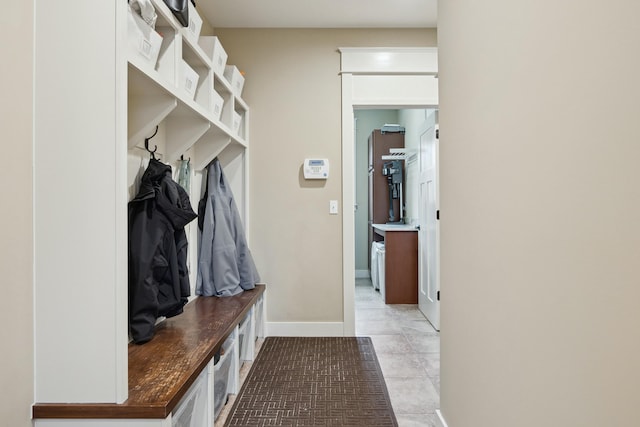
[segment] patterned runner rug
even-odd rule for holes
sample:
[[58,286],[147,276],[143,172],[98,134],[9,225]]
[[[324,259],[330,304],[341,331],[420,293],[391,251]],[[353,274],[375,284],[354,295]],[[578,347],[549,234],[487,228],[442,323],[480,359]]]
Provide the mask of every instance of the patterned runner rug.
[[267,337],[235,401],[224,426],[398,426],[384,380],[370,337]]

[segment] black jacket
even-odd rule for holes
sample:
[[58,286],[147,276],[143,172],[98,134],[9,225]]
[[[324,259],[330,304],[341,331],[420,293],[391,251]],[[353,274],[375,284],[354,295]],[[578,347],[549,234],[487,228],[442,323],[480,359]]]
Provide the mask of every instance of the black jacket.
[[135,343],[144,343],[153,337],[155,322],[159,316],[171,317],[181,313],[190,293],[190,287],[186,261],[187,257],[187,241],[184,227],[197,216],[193,210],[187,192],[171,179],[171,167],[152,158],[142,178],[140,189],[137,195],[129,204],[129,324],[132,337]]

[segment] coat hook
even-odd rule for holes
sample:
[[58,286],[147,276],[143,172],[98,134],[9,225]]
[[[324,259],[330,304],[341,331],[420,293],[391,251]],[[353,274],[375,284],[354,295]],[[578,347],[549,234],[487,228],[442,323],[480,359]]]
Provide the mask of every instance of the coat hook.
[[157,124],[154,134],[147,138],[145,138],[144,144],[145,148],[151,155],[154,160],[155,160],[155,153],[157,150],[157,145],[155,145],[153,150],[150,150],[149,147],[149,140],[156,136],[156,135],[158,131],[158,126]]

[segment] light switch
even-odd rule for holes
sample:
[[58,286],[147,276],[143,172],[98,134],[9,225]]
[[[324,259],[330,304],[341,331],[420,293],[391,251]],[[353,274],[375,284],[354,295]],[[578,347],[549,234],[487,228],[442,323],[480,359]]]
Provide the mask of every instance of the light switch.
[[335,215],[339,214],[338,213],[338,201],[336,200],[330,200],[330,206],[329,213]]

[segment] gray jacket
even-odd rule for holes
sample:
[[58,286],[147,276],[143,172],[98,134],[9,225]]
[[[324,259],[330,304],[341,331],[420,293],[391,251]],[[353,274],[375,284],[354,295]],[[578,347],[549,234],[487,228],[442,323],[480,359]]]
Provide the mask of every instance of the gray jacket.
[[232,194],[218,160],[214,159],[207,168],[207,188],[204,196],[199,205],[199,234],[198,271],[196,287],[196,294],[204,296],[230,296],[238,294],[244,290],[253,289],[260,279],[246,241],[246,237],[241,219]]

